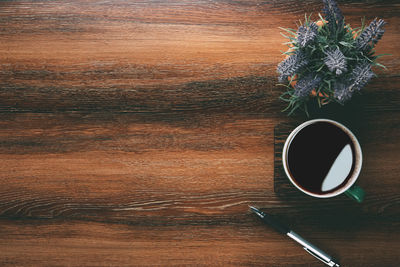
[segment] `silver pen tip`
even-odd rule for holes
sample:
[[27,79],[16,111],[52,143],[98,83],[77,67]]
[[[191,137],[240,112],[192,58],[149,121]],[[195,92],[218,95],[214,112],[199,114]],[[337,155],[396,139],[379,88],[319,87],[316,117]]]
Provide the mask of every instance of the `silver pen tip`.
[[251,210],[253,212],[259,216],[259,217],[263,218],[264,216],[262,212],[256,208],[252,206],[249,205],[249,207]]
[[254,207],[249,205],[249,208],[254,212],[260,211],[258,209]]

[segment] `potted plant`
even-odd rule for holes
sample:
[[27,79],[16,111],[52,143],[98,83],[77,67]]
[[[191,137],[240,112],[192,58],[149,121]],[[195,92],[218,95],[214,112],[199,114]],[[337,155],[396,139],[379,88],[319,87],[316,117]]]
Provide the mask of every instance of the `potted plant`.
[[279,83],[288,89],[281,95],[281,99],[289,103],[286,109],[290,114],[299,109],[303,109],[307,114],[307,105],[309,101],[317,101],[319,106],[335,102],[343,104],[351,98],[355,92],[359,92],[371,79],[375,75],[370,67],[375,66],[386,68],[376,60],[383,55],[376,55],[374,48],[385,32],[384,27],[386,22],[381,19],[375,19],[366,27],[363,22],[361,27],[353,29],[350,24],[346,24],[341,11],[334,0],[323,0],[323,16],[319,13],[319,21],[312,21],[310,16],[305,16],[304,22],[300,22],[298,29],[280,28],[286,32],[282,35],[288,39],[286,45],[290,48],[284,53],[285,59],[278,64]]

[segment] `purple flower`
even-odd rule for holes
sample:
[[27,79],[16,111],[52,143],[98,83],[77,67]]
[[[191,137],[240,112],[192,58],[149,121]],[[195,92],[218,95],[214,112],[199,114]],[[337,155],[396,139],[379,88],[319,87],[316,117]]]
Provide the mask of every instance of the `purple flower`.
[[316,77],[311,73],[299,79],[295,86],[295,90],[294,95],[300,98],[304,98],[308,96],[311,92],[314,89],[318,87],[322,80],[320,76],[316,76]]
[[342,73],[347,71],[347,62],[345,57],[338,47],[334,50],[332,50],[325,52],[326,56],[324,60],[325,65],[326,65],[331,72],[335,72],[337,76],[342,74]]
[[370,24],[368,27],[367,26],[358,38],[357,37],[356,43],[356,47],[361,50],[366,50],[374,47],[376,44],[382,37],[385,31],[383,27],[387,24],[384,20],[380,19],[377,21],[376,17]]
[[280,82],[284,82],[288,77],[294,74],[301,68],[307,65],[308,61],[303,53],[299,50],[298,51],[286,59],[281,62],[278,66],[277,71],[280,74],[279,79]]
[[332,33],[337,26],[338,28],[343,27],[344,21],[344,17],[335,0],[323,0],[324,5],[323,12],[325,14],[325,18],[328,22],[328,26]]
[[362,62],[357,65],[353,70],[348,83],[341,81],[337,81],[334,86],[334,96],[342,105],[346,101],[350,99],[352,95],[355,90],[360,91],[369,81],[374,75],[371,69],[371,65],[367,62]]
[[348,86],[345,82],[341,81],[336,81],[333,87],[334,87],[334,96],[337,100],[339,103],[343,104],[352,97],[353,92],[352,90],[348,90]]
[[361,90],[369,81],[374,75],[374,74],[371,69],[371,65],[367,62],[362,62],[355,67],[352,72],[350,81],[352,82],[349,88],[349,90]]
[[317,35],[318,31],[318,26],[313,22],[308,26],[302,25],[304,26],[300,26],[297,32],[298,38],[297,36],[297,41],[300,47],[304,47],[313,42]]

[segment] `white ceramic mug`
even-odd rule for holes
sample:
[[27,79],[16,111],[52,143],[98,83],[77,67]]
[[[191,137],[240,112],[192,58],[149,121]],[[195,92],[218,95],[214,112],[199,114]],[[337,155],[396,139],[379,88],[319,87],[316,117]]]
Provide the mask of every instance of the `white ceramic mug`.
[[[360,203],[363,201],[365,194],[364,190],[355,184],[355,183],[359,176],[361,170],[362,162],[362,154],[361,147],[357,139],[353,133],[346,127],[340,123],[332,120],[326,119],[313,119],[315,120],[310,120],[303,123],[294,129],[287,138],[283,148],[282,154],[283,166],[286,174],[291,183],[298,189],[304,193],[311,196],[319,198],[328,198],[336,196],[345,193],[346,195]],[[311,192],[300,186],[292,176],[289,170],[288,163],[288,151],[291,143],[298,133],[302,131],[305,127],[318,122],[327,122],[339,128],[346,134],[350,137],[352,144],[353,142],[355,157],[355,165],[350,178],[347,179],[347,183],[341,186],[336,190],[329,192],[325,194],[318,194]]]

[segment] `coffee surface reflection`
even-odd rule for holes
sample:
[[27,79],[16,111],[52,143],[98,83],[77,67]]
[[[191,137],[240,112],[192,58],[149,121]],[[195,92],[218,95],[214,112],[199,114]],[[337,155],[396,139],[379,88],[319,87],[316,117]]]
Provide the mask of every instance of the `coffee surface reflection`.
[[297,185],[305,190],[315,194],[321,194],[321,195],[335,191],[346,185],[354,170],[355,166],[355,154],[354,145],[349,135],[341,128],[329,122],[323,121],[319,121],[306,126],[295,135],[288,146],[287,159],[287,164],[291,177]]

